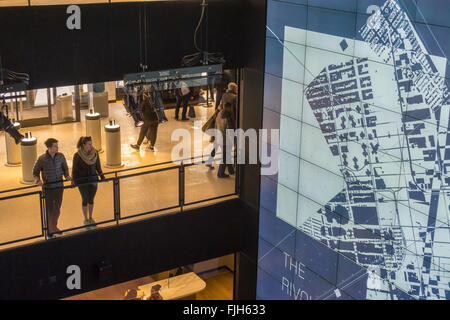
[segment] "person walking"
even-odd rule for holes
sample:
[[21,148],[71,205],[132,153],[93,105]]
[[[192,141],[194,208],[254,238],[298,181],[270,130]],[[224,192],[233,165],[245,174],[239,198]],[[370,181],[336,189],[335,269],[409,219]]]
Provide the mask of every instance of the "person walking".
[[[217,129],[216,122],[217,116],[222,109],[222,108],[221,104],[214,112],[213,114],[208,120],[202,127],[202,131],[206,133],[208,130],[213,129]],[[218,146],[215,135],[211,135],[210,141],[213,145],[213,147],[209,157],[208,158],[205,162],[207,167],[209,167],[212,171],[214,168],[213,163],[216,153]]]
[[207,98],[209,93],[210,100],[213,101],[214,101],[214,93],[215,81],[215,77],[213,73],[211,75],[211,72],[208,76],[207,83],[207,92],[206,97],[207,95]]
[[161,123],[167,122],[168,120],[165,114],[165,109],[161,92],[160,91],[155,89],[153,85],[151,88],[151,91],[155,98],[156,110],[158,117],[158,122]]
[[179,110],[181,106],[182,108],[182,116],[181,120],[184,121],[190,120],[186,117],[187,110],[189,103],[190,96],[191,90],[184,81],[181,84],[181,88],[177,89],[175,89],[175,93],[177,101],[177,103],[175,111],[175,119],[180,121],[179,116]]
[[82,209],[84,217],[84,223],[89,229],[91,225],[95,227],[95,222],[93,218],[94,198],[96,194],[98,186],[99,175],[102,181],[105,179],[101,166],[98,151],[92,146],[92,137],[81,137],[77,144],[78,151],[73,155],[72,177],[74,185],[79,187],[78,188],[82,198]]
[[158,117],[155,106],[156,106],[155,96],[151,93],[143,93],[142,100],[140,106],[143,119],[144,123],[141,127],[139,136],[136,144],[129,145],[136,150],[140,150],[140,146],[146,136],[149,142],[149,149],[154,152],[154,148],[156,141],[157,137],[158,123],[159,125]]
[[65,156],[61,153],[58,152],[58,141],[53,138],[49,138],[45,142],[47,149],[46,153],[39,157],[35,163],[32,171],[36,184],[43,187],[43,191],[45,198],[47,221],[49,237],[53,237],[54,233],[61,234],[61,230],[57,228],[58,221],[60,214],[60,208],[62,204],[63,196],[63,176],[70,181],[71,177],[69,174],[69,170]]
[[236,118],[237,92],[238,88],[236,83],[232,82],[228,85],[227,92],[223,94],[221,103],[222,107],[216,118],[216,129],[220,131],[222,135],[222,141],[214,141],[221,147],[222,153],[222,162],[219,166],[218,173],[218,178],[225,178],[230,175],[225,174],[225,168],[229,169],[228,170],[229,174],[234,175],[234,169],[232,164],[227,162],[227,158],[232,158],[230,153],[232,149],[231,147],[228,151],[226,146],[230,146],[234,144],[234,137],[228,137],[226,133],[227,129],[236,129]]
[[175,120],[179,120],[178,114],[179,116],[179,110],[181,106],[182,102],[182,96],[180,88],[177,88],[173,89],[176,100],[175,115]]

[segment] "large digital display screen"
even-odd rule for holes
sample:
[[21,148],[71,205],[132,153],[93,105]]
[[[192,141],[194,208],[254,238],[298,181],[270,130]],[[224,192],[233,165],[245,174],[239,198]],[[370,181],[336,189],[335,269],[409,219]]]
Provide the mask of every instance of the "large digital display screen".
[[278,172],[274,175],[261,177],[260,221],[257,294],[258,299],[314,300],[319,299],[427,299],[450,300],[450,140],[449,57],[450,51],[450,2],[445,0],[309,0],[273,1],[269,0],[267,10],[266,54],[263,127],[267,129],[280,129],[279,140],[266,140],[269,148],[278,155]]

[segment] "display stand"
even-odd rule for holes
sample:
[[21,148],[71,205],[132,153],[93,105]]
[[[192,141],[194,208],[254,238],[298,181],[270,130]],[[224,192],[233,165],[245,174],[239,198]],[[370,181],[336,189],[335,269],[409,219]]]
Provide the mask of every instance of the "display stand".
[[85,115],[86,123],[86,136],[90,136],[92,139],[92,143],[94,147],[99,153],[103,152],[102,146],[101,133],[101,129],[100,114],[95,112],[94,113],[92,109],[90,112]]
[[159,285],[160,287],[159,292],[161,297],[165,300],[196,300],[196,294],[200,292],[206,288],[206,282],[202,279],[196,274],[192,272],[189,273],[154,282],[144,285],[138,287],[138,289],[144,292],[143,300],[147,300],[151,295],[151,291],[153,286]]
[[21,183],[29,185],[35,184],[34,178],[32,173],[34,165],[36,161],[37,157],[37,137],[31,137],[31,133],[27,133],[25,138],[22,140],[21,145],[22,170],[22,178]]
[[56,109],[57,121],[73,120],[72,95],[66,95],[64,96],[58,96],[56,99]]
[[99,113],[101,117],[108,117],[109,115],[108,94],[108,92],[94,92],[93,95],[93,105],[95,112]]
[[106,162],[105,167],[110,168],[119,168],[124,166],[121,160],[121,145],[120,126],[113,121],[115,120],[110,120],[110,123],[105,126],[106,140]]
[[[85,91],[82,91],[82,85],[79,86],[80,102],[80,109],[87,109],[89,105],[89,93]],[[73,100],[73,104],[75,104],[75,98],[74,100],[75,95],[75,91],[72,91]]]
[[85,109],[88,108],[89,94],[88,92],[80,92],[80,107],[81,109]]
[[105,90],[108,94],[108,101],[116,101],[116,85],[115,81],[111,81],[109,82],[105,82]]
[[[7,157],[7,161],[4,166],[12,167],[16,167],[21,165],[21,151],[20,144],[16,144],[14,139],[8,134],[5,134],[6,149]],[[19,130],[21,126],[19,122],[14,122],[13,126],[17,130]]]

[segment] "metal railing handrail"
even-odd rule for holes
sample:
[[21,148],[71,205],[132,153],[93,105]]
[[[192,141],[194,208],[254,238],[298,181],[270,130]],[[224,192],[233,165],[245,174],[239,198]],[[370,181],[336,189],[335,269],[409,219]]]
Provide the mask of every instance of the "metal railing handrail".
[[[206,163],[203,161],[199,162],[191,161],[196,159],[203,158],[205,155],[188,158],[162,163],[154,164],[133,168],[109,172],[104,174],[114,174],[114,177],[103,179],[101,180],[75,184],[72,180],[63,180],[54,182],[47,184],[63,183],[63,185],[55,188],[67,189],[74,188],[93,183],[100,183],[113,182],[113,218],[95,224],[100,225],[114,222],[118,225],[120,221],[135,217],[147,215],[158,212],[179,208],[182,214],[184,206],[194,205],[200,203],[216,200],[222,198],[239,195],[238,176],[238,168],[236,168],[235,184],[235,189],[233,193],[226,194],[196,201],[185,203],[185,196],[186,184],[185,177],[185,168]],[[120,193],[120,181],[124,179],[171,170],[178,170],[178,205],[159,208],[151,211],[125,216],[121,216]],[[5,200],[38,194],[40,202],[41,234],[36,235],[1,243],[0,244],[0,251],[2,246],[38,238],[43,237],[47,240],[51,235],[48,229],[48,217],[46,209],[46,190],[45,186],[40,190],[3,197],[0,198],[0,201]],[[172,166],[119,176],[118,173],[152,167],[163,164],[175,163],[175,161],[181,164]],[[62,232],[66,232],[85,228],[85,225],[62,230]],[[21,190],[30,189],[30,187],[8,190]],[[65,182],[73,182],[69,185],[63,186]],[[183,162],[186,160],[192,160],[186,164]],[[33,187],[41,187],[35,184]],[[8,191],[3,191],[2,194]]]
[[[102,173],[105,175],[112,175],[110,174],[116,175],[119,173],[136,170],[139,170],[152,167],[174,163],[179,162],[181,163],[194,160],[201,158],[202,160],[205,156],[209,156],[207,155],[202,155],[194,157],[181,159],[172,161],[168,161],[141,166],[130,168],[128,168],[106,172]],[[34,188],[39,188],[40,186],[36,184],[33,185],[17,188],[2,190],[0,190],[0,194],[13,192],[31,189]],[[68,180],[59,180],[61,181],[57,181],[51,182],[51,184],[63,182],[71,182]],[[220,156],[221,151],[215,154]],[[147,171],[150,172],[152,171]]]

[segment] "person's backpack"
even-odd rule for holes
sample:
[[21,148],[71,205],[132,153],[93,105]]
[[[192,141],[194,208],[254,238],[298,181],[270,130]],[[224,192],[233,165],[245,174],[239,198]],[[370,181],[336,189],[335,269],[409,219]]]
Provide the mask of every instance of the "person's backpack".
[[156,100],[153,93],[146,93],[142,95],[141,103],[142,115],[146,114],[148,116],[155,114],[157,118],[158,116]]
[[188,116],[191,118],[195,118],[196,116],[195,110],[193,106],[191,106],[193,105],[189,106]]
[[202,131],[205,132],[209,129],[214,128],[215,128],[215,124],[216,118],[218,114],[220,111],[218,108],[214,113],[205,123],[202,127]]
[[185,96],[189,94],[190,93],[190,89],[185,82],[182,82],[181,87],[181,92],[182,96]]

